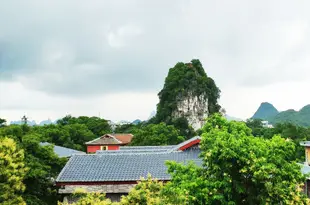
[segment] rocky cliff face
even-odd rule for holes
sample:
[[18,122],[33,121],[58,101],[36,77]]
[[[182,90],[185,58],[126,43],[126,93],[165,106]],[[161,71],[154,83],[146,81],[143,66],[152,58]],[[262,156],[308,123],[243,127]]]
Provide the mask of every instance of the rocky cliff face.
[[157,111],[156,118],[158,122],[165,122],[169,124],[173,124],[177,121],[178,126],[185,125],[184,120],[185,118],[188,124],[192,126],[195,130],[201,128],[204,123],[205,118],[207,118],[209,114],[219,111],[220,107],[217,102],[220,92],[219,88],[215,84],[212,78],[208,77],[199,60],[193,60],[189,63],[177,63],[174,67],[169,69],[169,73],[165,80],[164,88],[160,91],[159,96],[160,101],[157,106]]
[[209,114],[208,107],[208,100],[206,95],[195,96],[193,93],[189,93],[187,97],[185,97],[182,99],[178,100],[177,104],[177,108],[172,112],[172,116],[174,119],[184,117],[187,119],[189,124],[196,130],[202,127],[206,118],[207,118]]

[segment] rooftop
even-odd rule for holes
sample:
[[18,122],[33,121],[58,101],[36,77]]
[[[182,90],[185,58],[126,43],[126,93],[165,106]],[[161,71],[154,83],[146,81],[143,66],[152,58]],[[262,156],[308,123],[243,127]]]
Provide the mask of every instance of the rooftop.
[[137,181],[142,177],[146,178],[149,172],[156,179],[163,180],[170,180],[170,176],[167,171],[167,167],[164,163],[168,160],[171,160],[183,163],[187,163],[189,161],[193,161],[198,165],[202,164],[201,160],[198,156],[200,152],[198,151],[190,151],[186,152],[160,153],[148,153],[114,154],[73,155],[59,175],[56,181],[59,182],[102,182],[125,181]]
[[310,147],[310,141],[304,141],[300,142],[300,145],[303,146]]
[[99,182],[132,181],[136,181],[143,177],[147,177],[149,172],[154,178],[161,180],[169,180],[170,176],[167,171],[166,161],[170,160],[182,163],[188,163],[188,161],[193,161],[198,165],[202,164],[201,159],[198,157],[200,153],[200,149],[187,149],[200,142],[200,137],[195,137],[177,145],[161,146],[131,146],[121,147],[120,150],[97,151],[96,154],[85,154],[72,156],[57,178],[56,182]]
[[60,157],[71,157],[72,155],[79,154],[85,154],[85,152],[80,151],[68,148],[55,145],[52,144],[47,142],[41,142],[40,145],[45,146],[49,145],[53,145],[54,147],[54,153]]
[[105,145],[126,144],[130,143],[133,137],[133,135],[131,134],[106,134],[102,136],[91,141],[84,143],[87,145]]

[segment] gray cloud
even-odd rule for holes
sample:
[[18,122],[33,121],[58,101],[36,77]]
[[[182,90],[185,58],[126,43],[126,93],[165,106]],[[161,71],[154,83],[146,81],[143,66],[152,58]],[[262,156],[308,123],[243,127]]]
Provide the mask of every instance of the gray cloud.
[[208,74],[222,86],[236,85],[245,86],[261,86],[279,82],[309,80],[309,74],[310,40],[310,14],[306,8],[310,8],[310,2],[305,0],[301,2],[283,1],[262,1],[250,3],[246,0],[232,1],[191,1],[187,0],[165,1],[59,1],[8,1],[0,3],[0,81],[18,81],[28,88],[43,91],[50,94],[55,94],[76,96],[83,95],[100,95],[112,92],[129,91],[159,91],[169,68],[179,61],[188,61],[195,57],[201,59]]

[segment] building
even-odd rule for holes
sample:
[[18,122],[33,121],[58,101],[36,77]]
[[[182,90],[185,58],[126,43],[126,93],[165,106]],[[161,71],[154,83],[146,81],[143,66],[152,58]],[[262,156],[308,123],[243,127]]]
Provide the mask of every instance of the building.
[[128,144],[132,141],[133,135],[131,134],[106,134],[102,136],[91,141],[85,143],[87,147],[87,153],[94,153],[99,150],[119,150],[120,146],[123,146]]
[[56,180],[56,185],[60,187],[59,192],[65,199],[70,201],[71,194],[77,189],[83,189],[88,192],[99,192],[106,193],[106,196],[113,201],[118,201],[122,195],[128,194],[130,190],[142,177],[146,178],[148,174],[161,181],[169,181],[171,178],[167,171],[167,167],[164,163],[168,160],[172,160],[177,162],[186,163],[193,161],[198,165],[202,164],[202,160],[198,157],[200,153],[199,145],[200,141],[200,137],[195,137],[177,145],[165,146],[121,146],[116,150],[100,150],[96,151],[96,154],[84,154],[72,156],[61,172]]
[[52,144],[47,142],[41,142],[40,145],[42,146],[53,145],[53,149],[55,154],[59,157],[64,157],[68,158],[72,156],[72,155],[79,154],[85,154],[85,152],[80,151],[68,148],[55,145]]
[[[300,145],[305,147],[305,162],[302,164],[300,164],[302,168],[301,169],[302,173],[305,174],[310,174],[310,141],[302,141],[304,142],[300,142]],[[306,184],[305,182],[304,190],[308,197],[310,197],[310,177],[307,177]]]

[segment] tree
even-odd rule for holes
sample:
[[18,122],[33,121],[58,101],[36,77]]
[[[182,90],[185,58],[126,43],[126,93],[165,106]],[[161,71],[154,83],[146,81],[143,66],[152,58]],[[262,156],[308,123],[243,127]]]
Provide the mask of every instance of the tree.
[[175,127],[171,125],[166,125],[165,123],[162,123],[158,124],[150,124],[146,126],[139,128],[134,128],[132,131],[134,137],[131,143],[131,145],[140,145],[138,146],[145,145],[170,145],[177,144],[185,140],[184,136],[180,136],[179,132]]
[[[275,136],[270,139],[266,139],[252,136],[250,129],[242,122],[229,122],[221,116],[217,114],[207,120],[207,122],[203,128],[201,147],[202,152],[201,156],[203,163],[202,168],[192,166],[192,167],[169,166],[169,171],[173,176],[170,187],[182,187],[181,194],[186,193],[191,200],[191,204],[277,204],[280,202],[283,204],[307,204],[309,202],[300,190],[300,186],[305,182],[305,178],[300,171],[300,166],[292,159],[296,148],[294,143],[279,136]],[[176,177],[180,178],[184,180],[176,180]],[[193,189],[193,187],[199,187],[199,189]]]
[[24,162],[24,154],[23,150],[18,150],[15,141],[12,139],[6,137],[4,138],[0,138],[0,203],[4,205],[15,204],[26,204],[23,199],[21,195],[25,189],[25,185],[23,183],[23,179],[27,171]]
[[105,198],[105,194],[97,193],[85,193],[85,191],[83,190],[79,190],[74,193],[73,197],[77,198],[77,201],[73,203],[63,202],[58,202],[58,205],[113,205],[113,204],[117,205],[119,203],[112,203],[111,200]]
[[166,198],[161,193],[162,190],[164,186],[163,183],[155,179],[152,179],[151,175],[148,175],[147,179],[142,178],[135,187],[131,190],[127,196],[123,196],[119,205],[143,204],[152,205],[166,204],[168,203],[164,203]]
[[0,127],[1,127],[5,126],[6,122],[6,120],[1,118],[0,119]]

